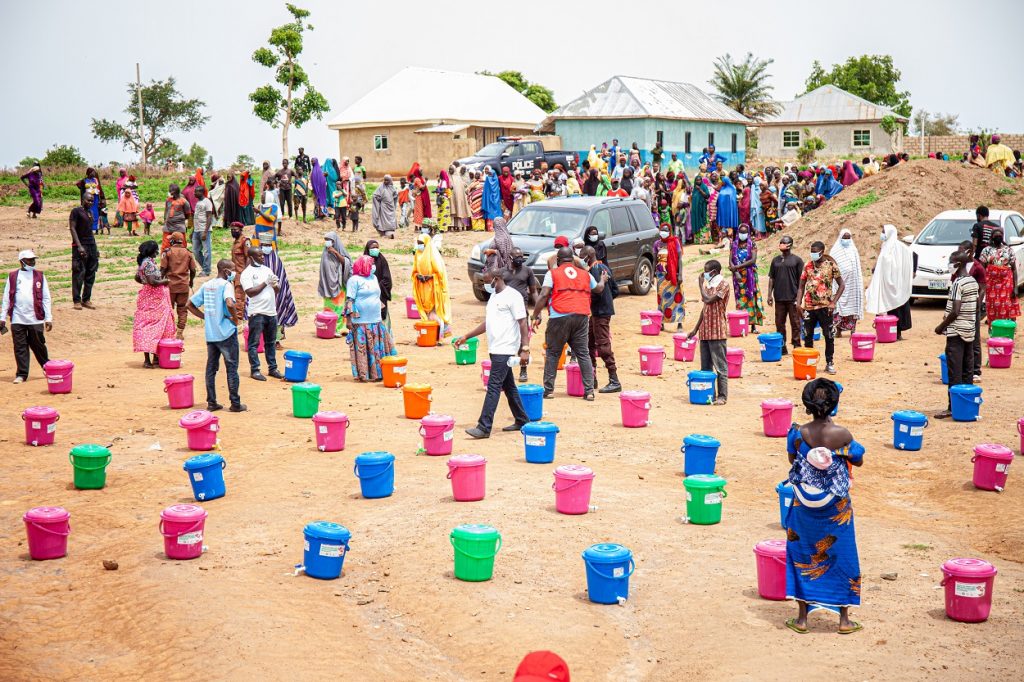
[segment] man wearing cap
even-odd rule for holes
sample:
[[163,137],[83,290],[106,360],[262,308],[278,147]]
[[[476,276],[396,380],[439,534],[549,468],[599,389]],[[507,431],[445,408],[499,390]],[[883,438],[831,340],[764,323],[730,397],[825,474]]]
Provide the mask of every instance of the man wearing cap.
[[793,239],[786,235],[781,238],[779,246],[780,254],[775,257],[770,264],[767,297],[767,305],[775,307],[775,324],[777,332],[783,336],[782,351],[784,355],[788,354],[786,343],[786,323],[788,318],[792,332],[791,338],[794,349],[801,346],[800,324],[801,318],[797,303],[797,295],[804,263],[798,255],[792,253]]
[[608,192],[607,196],[612,197],[621,197],[626,198],[630,195],[625,190],[621,189],[620,185],[620,181],[618,177],[612,177],[611,182],[612,189]]
[[43,272],[35,269],[36,256],[32,250],[22,250],[18,256],[21,268],[10,273],[6,283],[0,307],[0,334],[7,334],[7,320],[11,319],[11,328],[17,369],[13,383],[18,384],[27,380],[30,366],[29,350],[31,350],[41,367],[49,360],[44,333],[52,329],[51,299],[47,281]]

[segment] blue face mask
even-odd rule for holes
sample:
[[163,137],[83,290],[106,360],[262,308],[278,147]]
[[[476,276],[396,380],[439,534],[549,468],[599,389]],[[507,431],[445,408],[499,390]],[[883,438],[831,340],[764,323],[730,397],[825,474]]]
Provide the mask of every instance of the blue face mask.
[[888,236],[888,234],[883,232],[880,236],[880,240],[883,242],[887,240]]
[[227,282],[233,282],[235,278],[235,272],[233,271],[228,274],[228,275],[226,279]]
[[811,260],[815,262],[819,260],[822,254],[819,252],[811,252],[810,255]]
[[708,272],[704,272],[704,279],[705,281],[710,283],[710,282],[713,278],[713,273]]
[[416,251],[423,251],[425,247],[425,245],[421,243],[417,243],[415,249],[416,247]]
[[371,257],[376,258],[380,255],[380,250],[377,248],[371,248],[368,252]]
[[840,241],[841,246],[845,248],[848,248],[852,246],[852,239],[848,238],[842,238]]
[[494,283],[485,283],[483,286],[484,290],[489,294],[494,294],[495,292],[495,288],[493,284]]

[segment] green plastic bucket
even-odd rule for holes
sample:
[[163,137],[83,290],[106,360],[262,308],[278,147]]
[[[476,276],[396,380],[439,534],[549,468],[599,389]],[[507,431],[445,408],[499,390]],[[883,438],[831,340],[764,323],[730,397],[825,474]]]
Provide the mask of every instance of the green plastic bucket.
[[724,489],[727,480],[717,475],[698,474],[686,477],[684,483],[687,499],[687,522],[700,525],[712,525],[720,522],[722,513],[722,502],[727,495]]
[[293,416],[297,418],[311,418],[319,411],[320,395],[321,389],[320,385],[306,382],[302,382],[291,386],[293,403]]
[[454,346],[455,352],[455,360],[457,365],[472,365],[476,363],[479,340],[476,336],[467,340],[461,346]]
[[74,476],[74,485],[76,489],[101,489],[105,487],[106,479],[106,468],[111,460],[111,452],[105,447],[93,444],[83,444],[75,447],[69,452],[69,460],[73,466]]
[[495,557],[501,546],[501,535],[494,527],[481,524],[466,524],[455,527],[450,534],[450,540],[454,550],[454,574],[457,579],[472,582],[488,581],[492,578]]
[[990,331],[990,337],[1014,338],[1015,334],[1016,324],[1015,320],[1005,320],[1002,319],[993,321]]

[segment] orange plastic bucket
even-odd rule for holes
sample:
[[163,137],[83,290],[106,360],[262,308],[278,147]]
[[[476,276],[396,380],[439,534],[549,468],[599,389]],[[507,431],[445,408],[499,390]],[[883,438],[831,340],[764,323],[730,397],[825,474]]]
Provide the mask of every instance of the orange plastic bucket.
[[394,388],[398,388],[405,385],[407,378],[406,372],[407,364],[407,358],[399,356],[387,356],[381,359],[383,383],[384,387]]
[[420,419],[424,417],[429,413],[432,399],[432,387],[428,384],[407,384],[403,386],[403,394],[405,417],[409,419]]
[[437,345],[439,334],[439,323],[434,320],[419,320],[414,325],[417,332],[417,345],[421,347],[432,347]]
[[819,350],[808,348],[796,348],[792,350],[794,378],[802,380],[810,380],[816,378],[817,363],[819,358]]
[[[567,349],[567,345],[563,345],[563,346],[556,370],[562,370],[566,363]],[[542,345],[546,352],[547,347],[546,343]]]

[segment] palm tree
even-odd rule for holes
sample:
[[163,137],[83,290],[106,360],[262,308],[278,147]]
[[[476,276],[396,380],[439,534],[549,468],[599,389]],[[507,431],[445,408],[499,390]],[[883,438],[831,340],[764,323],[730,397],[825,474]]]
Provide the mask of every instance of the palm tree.
[[756,59],[751,53],[747,53],[744,60],[734,64],[729,53],[715,59],[713,76],[709,82],[716,91],[716,98],[724,104],[754,121],[760,121],[779,112],[780,106],[772,97],[773,86],[766,83],[770,77],[768,67],[775,61],[771,59]]

